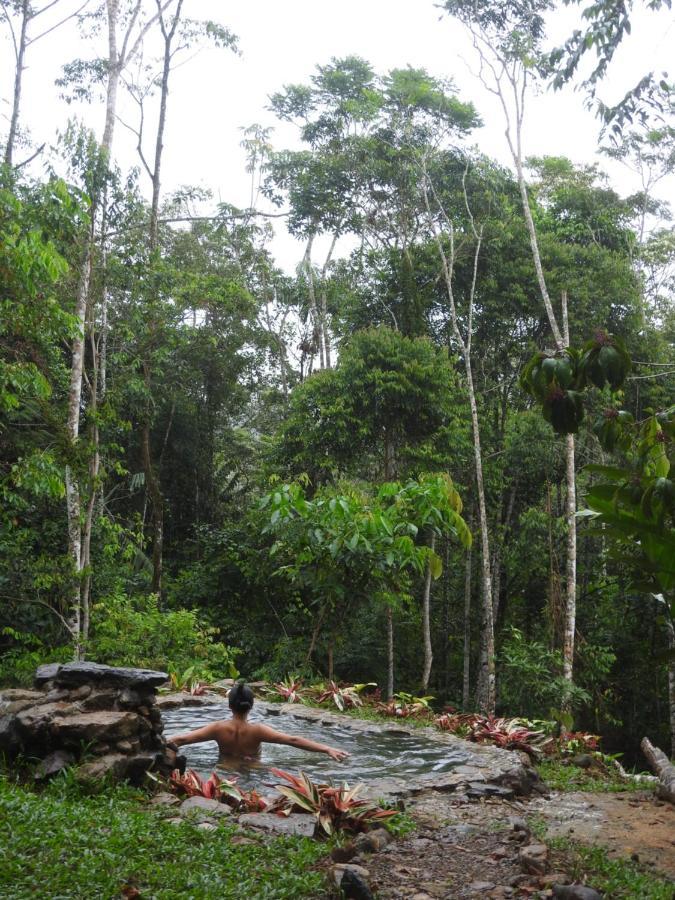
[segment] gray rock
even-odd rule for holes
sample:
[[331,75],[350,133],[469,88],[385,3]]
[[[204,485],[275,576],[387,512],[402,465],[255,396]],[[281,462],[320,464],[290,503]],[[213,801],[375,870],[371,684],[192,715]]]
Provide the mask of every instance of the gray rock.
[[[390,843],[392,838],[389,832],[383,828],[379,828],[359,835],[354,839],[353,845],[356,852],[367,852],[372,853],[377,852],[382,849]],[[432,842],[422,838],[418,841],[423,841],[426,847]]]
[[162,791],[155,795],[150,801],[150,805],[155,806],[174,806],[180,802],[178,797],[166,791]]
[[482,894],[492,890],[495,888],[495,883],[489,882],[475,881],[468,885],[468,890],[475,894]]
[[[145,687],[150,688],[158,687],[166,682],[168,678],[168,673],[145,669],[118,667],[113,667],[85,661],[68,663],[59,667],[53,677],[57,685],[74,686],[102,682],[133,688]],[[46,667],[40,667],[35,678],[39,677],[41,670]]]
[[467,793],[470,798],[476,798],[496,796],[506,799],[512,798],[514,794],[514,790],[509,787],[505,787],[491,783],[470,782],[468,786]]
[[578,754],[572,757],[571,762],[575,766],[586,769],[591,768],[594,764],[595,760],[592,756],[586,753],[581,753],[583,754]]
[[351,864],[338,864],[332,867],[331,872],[331,877],[336,886],[340,889],[342,896],[356,900],[373,900],[373,895],[368,882],[369,876],[368,870],[361,866],[349,863]]
[[216,817],[230,816],[232,812],[231,808],[226,804],[213,799],[196,796],[188,798],[181,803],[179,810],[181,816]]
[[84,783],[98,781],[106,778],[123,779],[126,775],[127,771],[128,757],[121,754],[108,754],[78,767],[76,771],[77,780]]
[[39,666],[34,677],[34,685],[37,687],[43,687],[48,682],[54,679],[61,667],[61,664],[57,663],[52,663]]
[[59,750],[50,754],[41,762],[37,768],[34,776],[35,780],[40,781],[47,780],[75,763],[75,756],[67,751]]
[[49,729],[54,742],[60,745],[80,745],[82,741],[114,742],[133,736],[149,732],[149,726],[143,719],[134,713],[120,711],[103,710],[99,711],[66,715],[54,720]]
[[268,833],[313,837],[315,832],[316,824],[315,818],[307,814],[294,813],[286,817],[278,816],[271,813],[252,813],[239,816],[239,825],[260,829]]
[[548,868],[548,849],[546,845],[542,844],[531,844],[520,848],[519,855],[519,861],[524,872],[529,874],[540,875],[545,874]]
[[558,884],[554,884],[552,888],[553,896],[562,900],[602,900],[602,895],[592,888],[579,884],[568,885]]
[[213,831],[218,829],[218,824],[212,821],[206,821],[199,822],[196,827],[201,830],[206,831]]
[[69,699],[72,701],[78,701],[85,700],[92,693],[92,689],[91,685],[84,684],[79,687],[69,691]]

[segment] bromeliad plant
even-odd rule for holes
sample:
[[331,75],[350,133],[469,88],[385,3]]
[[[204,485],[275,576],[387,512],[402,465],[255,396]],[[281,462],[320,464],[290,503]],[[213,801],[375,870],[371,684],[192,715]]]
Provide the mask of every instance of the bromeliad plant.
[[253,789],[249,791],[241,789],[234,778],[221,782],[220,787],[223,801],[227,803],[237,812],[264,812],[268,807],[268,800]]
[[277,698],[284,702],[293,703],[304,703],[307,695],[307,688],[303,688],[303,682],[301,678],[296,678],[289,675],[285,678],[270,687],[263,688],[264,693],[273,698]]
[[387,716],[402,718],[406,718],[411,717],[420,718],[431,716],[432,712],[430,702],[435,698],[432,696],[423,696],[417,697],[411,694],[403,692],[395,693],[391,700],[384,703],[377,704],[376,709],[381,713]]
[[341,711],[351,708],[359,707],[363,706],[363,700],[360,695],[367,688],[376,686],[375,682],[359,684],[339,686],[336,682],[331,680],[325,685],[321,684],[313,687],[311,691],[316,692],[316,703],[331,702]]
[[170,790],[180,796],[192,797],[196,796],[223,801],[222,781],[214,771],[206,781],[195,770],[189,769],[183,774],[177,769],[172,772],[169,778],[168,786]]
[[383,809],[371,801],[356,798],[363,785],[357,785],[352,788],[345,784],[339,786],[316,784],[302,772],[297,776],[279,769],[271,769],[272,773],[289,783],[275,786],[281,796],[271,805],[270,810],[279,815],[288,816],[294,811],[307,812],[315,816],[319,826],[328,836],[339,830],[354,832],[366,831],[372,825],[396,815],[396,810]]
[[499,718],[477,714],[463,714],[453,715],[445,714],[434,719],[438,728],[477,743],[490,743],[507,750],[522,750],[535,758],[541,751],[541,745],[545,737],[543,731],[531,731],[523,720],[516,718]]

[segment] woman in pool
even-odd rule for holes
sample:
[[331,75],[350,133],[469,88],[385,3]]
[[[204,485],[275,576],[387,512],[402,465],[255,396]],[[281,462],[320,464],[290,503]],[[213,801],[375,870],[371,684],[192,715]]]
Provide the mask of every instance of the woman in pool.
[[254,699],[253,690],[243,683],[236,683],[229,692],[228,700],[232,715],[231,720],[222,720],[192,731],[169,738],[168,742],[178,747],[188,744],[214,740],[218,744],[221,763],[231,758],[257,760],[260,755],[261,743],[271,743],[282,744],[306,750],[325,753],[335,760],[340,761],[349,756],[347,752],[298,736],[278,732],[265,725],[247,723],[247,716],[253,705]]

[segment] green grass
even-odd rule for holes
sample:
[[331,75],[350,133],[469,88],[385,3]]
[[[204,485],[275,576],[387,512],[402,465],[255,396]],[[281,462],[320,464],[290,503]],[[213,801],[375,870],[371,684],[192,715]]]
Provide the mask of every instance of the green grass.
[[125,885],[139,889],[142,900],[169,900],[177,897],[226,900],[316,898],[327,896],[323,874],[312,867],[327,853],[327,847],[307,838],[279,838],[267,842],[239,845],[231,843],[236,828],[225,824],[212,832],[203,832],[188,822],[176,826],[164,820],[162,813],[142,807],[148,800],[128,789],[110,790],[96,796],[83,796],[57,783],[39,794],[0,778],[0,896],[9,900],[28,900],[36,897],[53,900],[118,900]]
[[605,897],[620,900],[673,900],[674,890],[673,882],[646,871],[639,865],[629,860],[610,858],[605,847],[597,846],[589,846],[570,841],[565,838],[554,838],[547,841],[552,850],[564,853],[567,865],[563,867],[575,880],[582,881],[601,892]]
[[610,771],[606,773],[598,770],[588,770],[572,765],[562,765],[559,760],[545,759],[536,765],[540,775],[544,781],[551,789],[568,792],[577,791],[604,793],[642,791],[649,790],[649,785],[621,778],[618,773]]

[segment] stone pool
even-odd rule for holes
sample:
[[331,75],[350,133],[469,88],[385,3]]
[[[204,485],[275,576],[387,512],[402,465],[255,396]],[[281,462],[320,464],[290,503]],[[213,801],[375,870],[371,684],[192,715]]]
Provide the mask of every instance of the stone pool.
[[[379,796],[404,797],[426,790],[472,790],[481,793],[527,793],[528,773],[517,755],[494,747],[476,745],[429,728],[418,729],[396,722],[382,724],[353,718],[296,704],[269,704],[258,702],[249,716],[250,721],[263,722],[278,730],[307,737],[348,751],[351,756],[343,762],[336,762],[324,753],[313,753],[282,745],[263,744],[261,760],[263,767],[245,767],[235,772],[240,786],[263,786],[279,781],[265,770],[270,766],[296,772],[301,769],[316,781],[365,782],[371,792]],[[219,702],[162,711],[165,737],[193,729],[231,715],[227,705]],[[186,765],[207,776],[218,763],[218,751],[214,742],[186,746],[180,749],[188,759]]]

